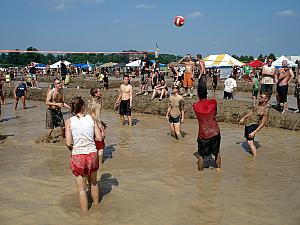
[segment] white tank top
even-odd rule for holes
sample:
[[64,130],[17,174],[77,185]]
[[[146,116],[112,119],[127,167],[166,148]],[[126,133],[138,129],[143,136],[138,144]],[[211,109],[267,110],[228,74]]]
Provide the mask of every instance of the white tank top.
[[94,121],[90,115],[86,115],[83,117],[79,118],[76,116],[71,117],[71,125],[70,125],[73,138],[73,146],[72,155],[84,154],[88,154],[92,152],[97,152],[94,139],[95,133],[94,129],[95,129]]

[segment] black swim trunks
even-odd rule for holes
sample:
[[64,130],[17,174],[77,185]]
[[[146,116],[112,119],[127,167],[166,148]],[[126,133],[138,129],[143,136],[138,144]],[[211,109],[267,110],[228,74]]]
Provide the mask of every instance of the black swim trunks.
[[171,116],[169,116],[169,123],[180,123],[181,121],[181,117],[179,114],[179,116],[175,118]]
[[244,137],[245,135],[246,140],[250,141],[254,140],[254,136],[253,138],[249,137],[249,134],[256,130],[258,126],[258,124],[252,124],[249,126],[245,126],[245,132]]
[[279,97],[279,102],[282,103],[287,102],[288,89],[288,85],[279,86],[278,84],[277,88],[277,92]]
[[65,127],[63,116],[61,109],[50,109],[48,108],[46,112],[46,128],[49,129],[54,129],[56,127]]
[[220,149],[221,135],[219,134],[207,139],[201,139],[199,136],[197,140],[198,144],[198,153],[201,157],[208,156],[212,154],[215,156],[217,156],[220,151]]
[[119,113],[120,115],[124,115],[131,116],[131,112],[130,101],[129,99],[127,100],[121,100],[120,104]]

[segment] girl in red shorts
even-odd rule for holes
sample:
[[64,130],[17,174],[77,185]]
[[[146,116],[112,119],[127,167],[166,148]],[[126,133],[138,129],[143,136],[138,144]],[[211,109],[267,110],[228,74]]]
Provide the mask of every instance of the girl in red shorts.
[[84,115],[84,101],[80,97],[76,97],[71,104],[71,110],[75,115],[68,119],[65,124],[66,128],[66,144],[71,152],[70,165],[72,172],[74,175],[79,197],[80,207],[83,213],[88,211],[88,200],[86,190],[86,179],[89,179],[91,182],[91,193],[94,205],[97,205],[99,202],[99,189],[97,183],[97,171],[99,167],[99,159],[96,148],[95,141],[101,141],[102,137],[100,129],[96,121],[89,115]]

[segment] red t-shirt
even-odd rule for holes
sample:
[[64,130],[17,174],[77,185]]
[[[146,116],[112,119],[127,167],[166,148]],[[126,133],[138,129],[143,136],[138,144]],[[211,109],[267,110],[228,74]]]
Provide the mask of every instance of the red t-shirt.
[[208,139],[220,133],[220,130],[218,124],[216,120],[217,107],[217,103],[215,99],[203,99],[193,104],[193,108],[197,117],[199,125],[199,129],[198,136],[202,139]]

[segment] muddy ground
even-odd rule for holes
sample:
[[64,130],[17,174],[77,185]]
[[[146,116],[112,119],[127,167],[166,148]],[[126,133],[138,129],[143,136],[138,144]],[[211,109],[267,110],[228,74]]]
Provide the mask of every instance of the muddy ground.
[[[238,123],[239,119],[252,109],[253,105],[251,102],[244,101],[238,100],[233,100],[217,99],[218,103],[218,114],[217,118],[219,122],[224,122],[236,124]],[[150,100],[150,95],[146,96],[134,96],[133,107],[133,111],[141,113],[160,115],[165,115],[167,107],[168,99],[163,99],[162,101],[158,101],[158,99]],[[277,128],[281,128],[291,130],[300,130],[300,115],[297,113],[289,113],[284,115],[272,108],[271,107],[269,121],[267,126]],[[103,104],[103,108],[106,110],[114,110],[114,103],[117,97],[117,90],[105,90],[102,92]],[[86,100],[90,98],[89,89],[77,89],[69,88],[65,90],[65,98],[67,103],[71,99],[76,96],[80,96]],[[28,99],[38,101],[45,101],[47,89],[31,89],[27,96]],[[186,118],[195,119],[195,115],[192,108],[192,103],[196,102],[198,98],[194,97],[191,99],[185,99]],[[12,89],[10,89],[8,93],[12,97]]]

